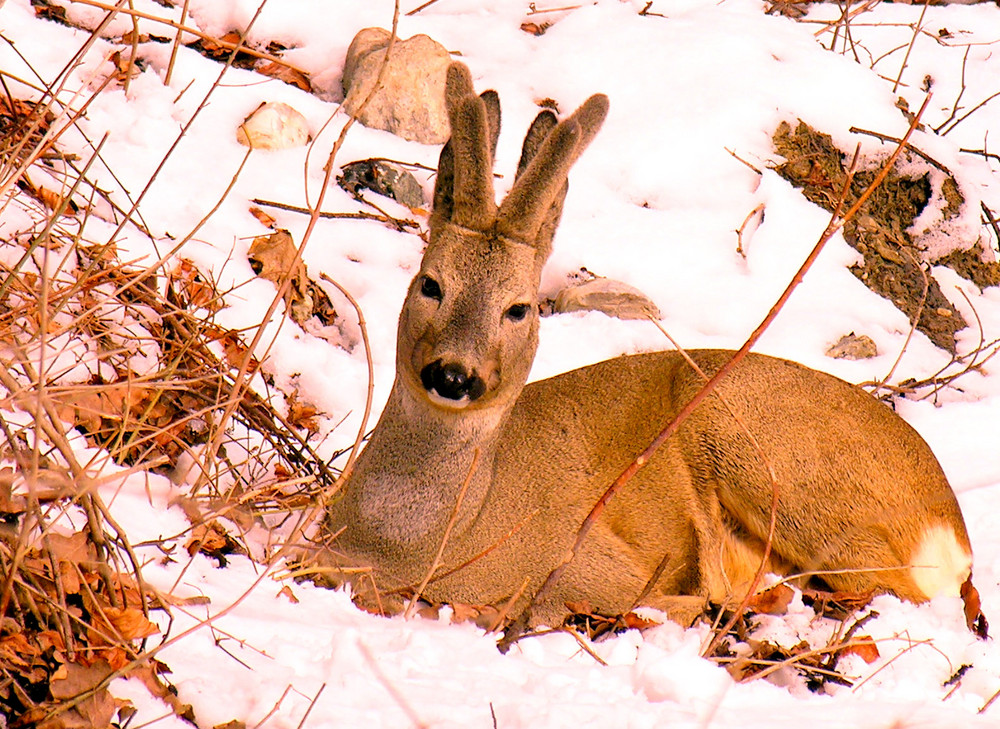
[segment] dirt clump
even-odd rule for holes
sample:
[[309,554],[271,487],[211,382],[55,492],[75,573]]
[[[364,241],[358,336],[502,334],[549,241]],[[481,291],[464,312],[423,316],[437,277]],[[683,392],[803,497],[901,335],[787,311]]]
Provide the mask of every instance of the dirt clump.
[[[958,216],[964,202],[959,186],[949,174],[934,192],[930,164],[915,157],[904,165],[899,162],[852,219],[844,225],[844,239],[864,257],[862,263],[851,266],[851,271],[871,290],[889,300],[936,345],[952,353],[956,351],[956,333],[968,325],[962,315],[946,298],[925,264],[946,265],[981,287],[1000,284],[1000,264],[982,261],[978,245],[928,261],[926,252],[914,241],[910,228],[935,194],[944,198],[941,213],[945,218]],[[773,135],[774,148],[786,160],[774,168],[780,175],[802,191],[806,198],[832,213],[846,184],[849,159],[833,142],[830,136],[817,131],[800,121],[794,129],[783,121]],[[862,160],[844,199],[842,210],[848,210],[867,188],[878,173],[878,163],[868,165]]]

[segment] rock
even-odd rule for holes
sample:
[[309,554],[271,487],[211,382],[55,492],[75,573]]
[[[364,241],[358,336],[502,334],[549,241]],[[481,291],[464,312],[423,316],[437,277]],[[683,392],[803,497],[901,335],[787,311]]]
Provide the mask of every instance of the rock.
[[853,332],[844,336],[835,344],[827,350],[826,355],[833,358],[839,358],[855,360],[872,358],[878,355],[877,346],[871,338],[865,335],[856,336]]
[[621,319],[661,319],[661,314],[658,308],[647,296],[637,289],[620,281],[604,278],[594,279],[566,287],[557,294],[554,306],[554,313],[564,313],[576,311],[599,311],[609,316]]
[[302,114],[288,105],[280,102],[263,103],[250,115],[244,121],[237,129],[236,138],[240,144],[256,149],[283,149],[305,145],[309,140],[308,123]]
[[[448,140],[450,130],[444,98],[446,71],[452,59],[444,47],[426,35],[417,35],[405,40],[397,39],[379,88],[359,118],[365,126],[390,132],[408,140],[429,144],[441,144]],[[366,28],[357,33],[349,48],[343,73],[344,109],[353,115],[367,96],[377,77],[391,34],[382,28]]]
[[343,174],[337,178],[338,186],[353,194],[359,194],[360,189],[367,189],[390,198],[412,209],[421,208],[424,204],[423,188],[411,173],[399,166],[377,159],[366,159],[345,164],[342,169]]

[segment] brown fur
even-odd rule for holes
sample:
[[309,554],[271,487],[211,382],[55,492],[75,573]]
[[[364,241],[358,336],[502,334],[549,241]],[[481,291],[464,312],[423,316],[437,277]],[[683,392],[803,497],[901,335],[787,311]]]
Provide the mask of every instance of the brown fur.
[[[470,481],[438,572],[474,560],[464,568],[427,586],[426,597],[445,602],[500,605],[528,579],[529,597],[568,549],[583,519],[604,490],[701,386],[703,379],[675,352],[623,356],[525,386],[538,341],[537,287],[562,207],[569,168],[598,131],[608,107],[604,96],[593,97],[561,124],[544,111],[529,132],[514,188],[498,208],[494,202],[491,170],[500,115],[494,96],[475,97],[467,68],[455,63],[447,81],[454,136],[441,154],[430,242],[399,319],[396,380],[386,407],[341,496],[328,506],[328,533],[340,533],[333,545],[335,563],[370,567],[381,591],[419,584],[433,560],[464,481]],[[588,600],[596,610],[612,613],[628,610],[666,554],[668,564],[646,603],[683,612],[706,597],[721,603],[741,594],[757,569],[769,526],[773,472],[780,496],[771,567],[781,571],[829,571],[824,580],[836,589],[886,591],[917,602],[929,598],[914,582],[910,560],[930,529],[943,526],[961,560],[972,553],[957,501],[931,451],[910,426],[866,393],[838,379],[780,359],[750,354],[612,502],[548,601],[535,613],[534,622],[558,623],[566,601]],[[451,399],[427,388],[421,373],[434,362],[457,363],[484,383],[481,395]],[[690,353],[704,371],[713,373],[732,353],[706,350]],[[956,574],[943,581],[960,585],[968,574]],[[518,305],[529,305],[523,319],[511,314]]]

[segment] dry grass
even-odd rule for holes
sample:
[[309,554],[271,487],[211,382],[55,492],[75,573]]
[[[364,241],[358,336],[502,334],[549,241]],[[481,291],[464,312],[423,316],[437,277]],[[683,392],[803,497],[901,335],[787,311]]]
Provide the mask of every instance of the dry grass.
[[[176,542],[224,560],[227,553],[245,551],[237,526],[247,528],[274,513],[272,522],[299,514],[297,528],[279,530],[282,539],[301,539],[302,520],[335,486],[339,474],[313,450],[315,412],[269,385],[254,354],[261,333],[227,330],[213,320],[229,293],[176,251],[197,229],[190,231],[172,251],[152,262],[122,260],[116,245],[119,235],[149,236],[138,212],[143,192],[123,208],[89,178],[90,167],[99,160],[103,142],[94,143],[85,161],[64,150],[63,135],[85,136],[76,121],[103,89],[128,82],[132,66],[114,60],[113,72],[92,82],[88,95],[67,93],[68,72],[49,82],[26,83],[0,69],[0,214],[18,228],[0,244],[0,582],[0,710],[13,727],[102,727],[128,719],[130,708],[108,695],[107,684],[116,676],[138,677],[179,716],[191,716],[170,692],[155,654],[165,645],[184,637],[159,634],[180,602],[145,585],[139,556],[105,502],[126,480],[154,472],[195,483],[181,503],[191,523],[187,534],[172,535],[159,544],[166,560]],[[223,55],[219,79],[244,47],[240,38],[219,40]],[[116,10],[112,9],[76,51],[74,62],[88,55]],[[108,229],[107,222],[116,230],[107,240],[93,241],[87,231]],[[280,281],[271,312],[283,304]],[[104,226],[88,226],[93,216],[103,217]]]

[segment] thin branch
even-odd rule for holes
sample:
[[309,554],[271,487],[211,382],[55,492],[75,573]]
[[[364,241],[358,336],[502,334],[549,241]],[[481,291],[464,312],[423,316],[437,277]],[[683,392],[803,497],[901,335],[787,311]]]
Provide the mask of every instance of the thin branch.
[[164,79],[164,86],[170,86],[175,63],[181,43],[182,35],[184,31],[182,29],[186,21],[188,14],[190,0],[185,0],[182,7],[180,19],[172,45],[171,52]]
[[928,95],[913,120],[904,138],[887,160],[872,182],[843,217],[838,216],[839,209],[835,211],[829,223],[816,244],[784,291],[760,324],[751,334],[743,345],[713,376],[678,413],[675,417],[615,480],[594,505],[581,525],[572,546],[563,556],[519,616],[508,628],[498,646],[505,653],[529,625],[533,609],[545,600],[570,563],[574,560],[593,526],[608,504],[617,494],[648,461],[664,442],[673,435],[692,412],[714,391],[717,386],[744,357],[757,342],[776,317],[833,235],[849,220],[854,217],[888,175],[932,98]]
[[899,87],[902,76],[907,66],[908,60],[917,38],[922,29],[923,20],[929,5],[929,0],[924,0],[922,10],[917,22],[913,29],[913,33],[902,62],[897,76],[892,88],[892,93],[896,93]]
[[209,41],[223,49],[233,52],[241,52],[260,59],[272,62],[307,76],[308,72],[280,57],[265,51],[260,51],[244,44],[242,39],[246,38],[253,21],[241,32],[241,42],[235,43],[207,34],[195,27],[183,25],[183,19],[179,22],[137,10],[120,7],[125,1],[120,2],[118,6],[114,6],[95,0],[71,0],[71,2],[107,10],[112,10],[138,18],[163,24],[178,30],[178,38],[181,33],[188,33],[195,36],[204,41]]
[[[406,227],[419,230],[420,224],[413,220],[395,218],[386,214],[375,214],[362,211],[354,212],[336,212],[320,211],[317,217],[325,219],[342,219],[376,221],[388,224],[401,231]],[[312,215],[313,211],[306,207],[256,198],[252,198],[251,202],[257,205],[275,208],[286,211]]]

